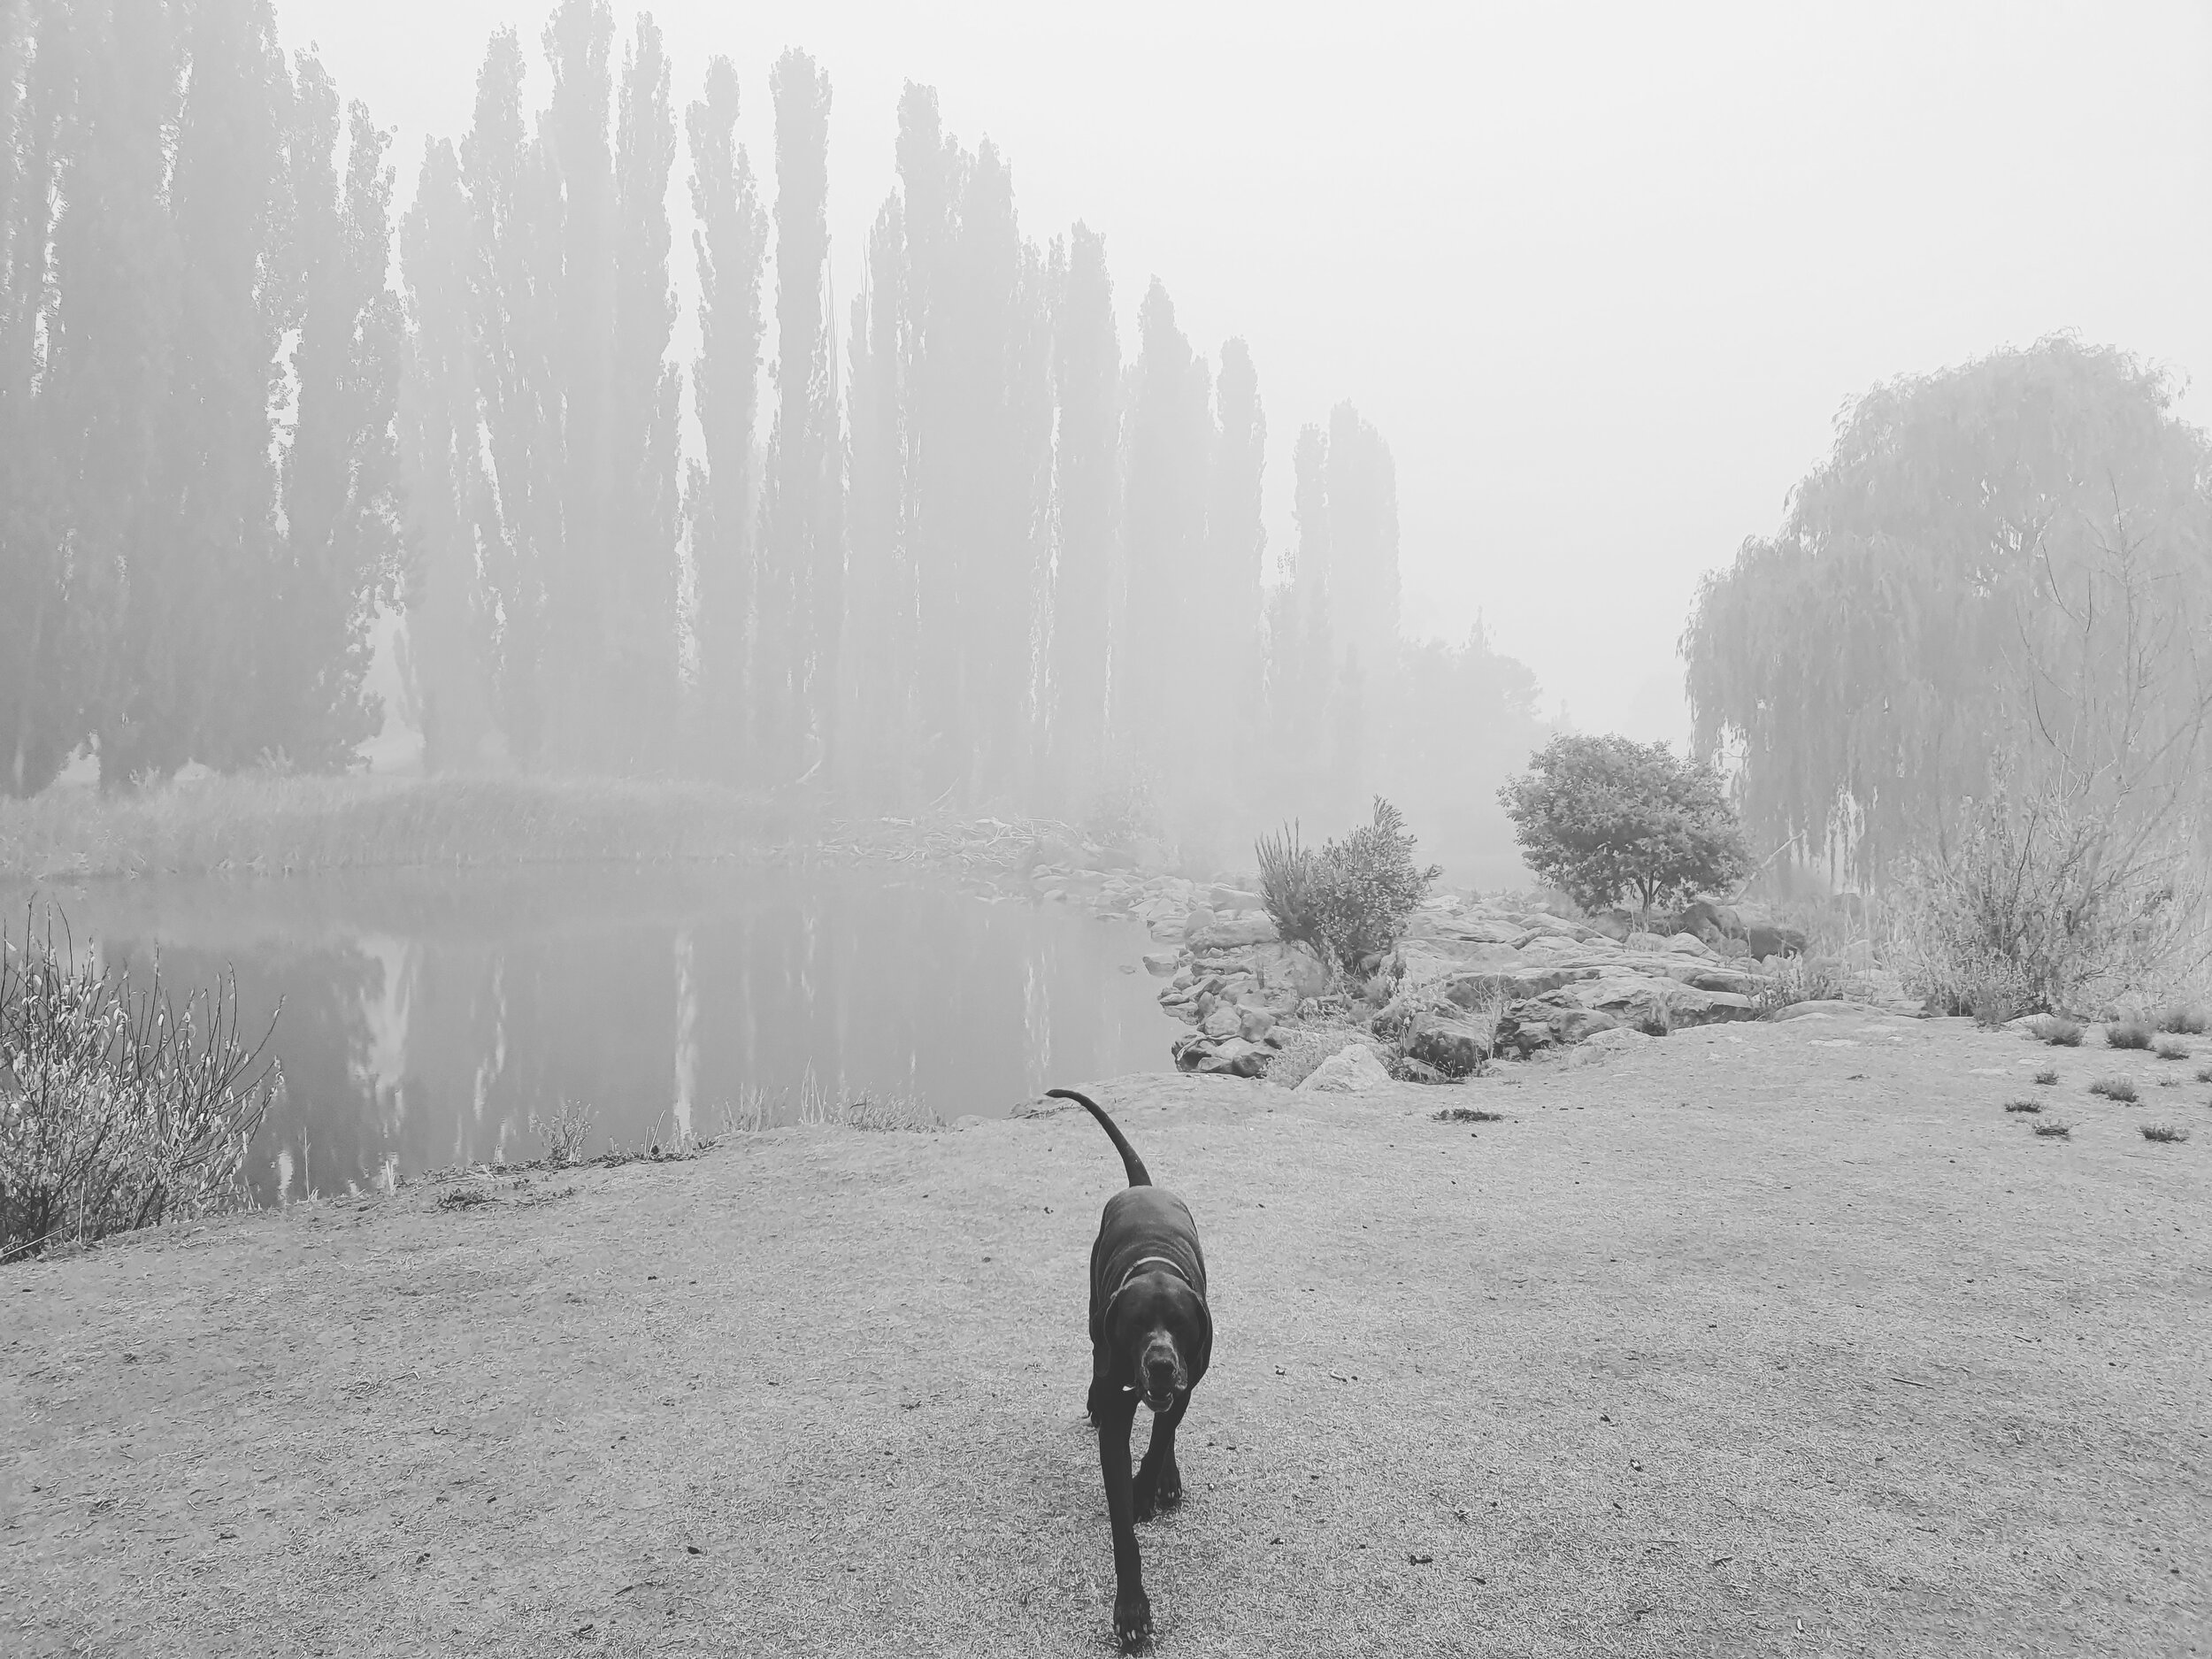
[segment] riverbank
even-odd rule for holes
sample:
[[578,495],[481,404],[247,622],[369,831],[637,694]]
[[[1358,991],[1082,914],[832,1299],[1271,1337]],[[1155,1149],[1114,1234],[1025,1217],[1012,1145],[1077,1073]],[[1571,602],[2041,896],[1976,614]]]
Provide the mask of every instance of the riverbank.
[[57,786],[27,801],[0,801],[0,884],[208,874],[276,875],[399,867],[483,868],[553,863],[651,863],[741,857],[815,836],[822,816],[814,804],[696,783],[595,780],[334,777],[217,774],[104,797],[91,785]]
[[[2211,1451],[2211,1113],[2186,1069],[2137,1055],[2051,1049],[1960,1023],[1838,1016],[1686,1030],[1588,1065],[1541,1061],[1455,1088],[1322,1096],[1224,1076],[1129,1077],[1097,1086],[1161,1179],[1187,1194],[1204,1227],[1221,1340],[1184,1434],[1185,1509],[1141,1530],[1162,1653],[2200,1652],[2212,1614],[2212,1529],[2200,1496]],[[740,1137],[691,1162],[432,1186],[138,1236],[0,1275],[0,1402],[11,1505],[0,1529],[0,1649],[12,1653],[1102,1653],[1111,1564],[1083,1396],[1083,1264],[1116,1163],[1094,1125],[1072,1109],[923,1136],[800,1128]],[[2072,1134],[2039,1139],[2003,1102],[2029,1094]],[[2090,1096],[2090,1080],[2140,1071],[2139,1104]],[[2151,1120],[2193,1126],[2192,1141],[2146,1141]],[[1442,1106],[1498,1112],[1495,1121],[1437,1122]]]

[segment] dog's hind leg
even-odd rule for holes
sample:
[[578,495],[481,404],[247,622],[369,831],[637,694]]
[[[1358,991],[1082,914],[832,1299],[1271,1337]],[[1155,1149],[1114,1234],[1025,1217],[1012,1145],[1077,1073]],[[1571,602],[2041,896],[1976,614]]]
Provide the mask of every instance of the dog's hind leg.
[[1148,1640],[1152,1632],[1149,1603],[1141,1582],[1140,1555],[1134,1532],[1130,1441],[1135,1406],[1133,1399],[1117,1398],[1102,1402],[1098,1419],[1101,1462],[1112,1536],[1117,1588],[1114,1608],[1114,1631],[1125,1651],[1134,1652]]
[[1155,1416],[1148,1448],[1134,1477],[1133,1491],[1135,1518],[1147,1521],[1159,1512],[1175,1507],[1183,1493],[1174,1451],[1175,1433],[1190,1402],[1191,1394],[1185,1391],[1168,1409]]

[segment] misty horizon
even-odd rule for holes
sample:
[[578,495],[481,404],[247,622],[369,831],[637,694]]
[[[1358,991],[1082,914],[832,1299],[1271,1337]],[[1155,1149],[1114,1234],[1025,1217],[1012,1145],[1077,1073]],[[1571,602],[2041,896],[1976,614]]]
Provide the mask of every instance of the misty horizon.
[[[1266,578],[1294,543],[1290,450],[1298,428],[1348,398],[1389,439],[1399,467],[1406,634],[1457,641],[1481,618],[1494,649],[1532,669],[1546,718],[1682,746],[1690,727],[1676,647],[1700,579],[1778,522],[1787,490],[1828,451],[1838,410],[1874,387],[2070,330],[2175,372],[2183,418],[2212,423],[2202,370],[2212,359],[2212,220],[2174,205],[2212,195],[2212,19],[2176,5],[2083,27],[2070,8],[1842,9],[1784,23],[1751,8],[1717,8],[1687,30],[1616,17],[1595,40],[1540,20],[1371,23],[1340,39],[1293,12],[1263,33],[1225,6],[1134,13],[1103,40],[1013,8],[929,19],[897,8],[758,8],[738,18],[660,7],[679,109],[696,95],[710,55],[730,53],[742,84],[739,134],[773,197],[767,66],[787,44],[814,52],[831,85],[828,197],[832,289],[841,308],[858,288],[868,221],[889,185],[900,87],[932,85],[949,134],[993,142],[1010,168],[1023,234],[1044,242],[1079,220],[1103,237],[1125,342],[1151,278],[1165,283],[1194,348],[1216,361],[1225,339],[1250,342],[1271,423],[1265,472]],[[379,11],[287,0],[277,17],[287,50],[318,43],[338,87],[395,135],[396,220],[411,200],[424,140],[463,133],[489,32],[517,27],[532,71],[525,96],[542,102],[541,13],[506,3]],[[677,221],[675,363],[687,363],[696,339],[680,137],[669,205]],[[2035,227],[2031,260],[2010,257],[2020,225]]]

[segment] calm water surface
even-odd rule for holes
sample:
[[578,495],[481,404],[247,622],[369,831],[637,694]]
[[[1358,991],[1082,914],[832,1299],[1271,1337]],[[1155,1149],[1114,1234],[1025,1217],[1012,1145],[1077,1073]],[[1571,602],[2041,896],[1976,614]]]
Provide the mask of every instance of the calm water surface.
[[718,1133],[731,1108],[764,1101],[772,1118],[790,1119],[807,1090],[909,1095],[948,1120],[964,1113],[1002,1114],[1050,1087],[1130,1071],[1171,1070],[1167,1043],[1181,1028],[1157,1010],[1141,925],[1025,902],[991,902],[939,882],[846,868],[802,864],[673,870],[367,874],[270,879],[173,879],[50,888],[78,939],[142,972],[157,959],[173,995],[235,970],[245,1026],[257,1035],[280,1004],[273,1044],[287,1090],[255,1148],[250,1179],[263,1202],[367,1187],[428,1169],[542,1153],[528,1121],[568,1101],[590,1106],[598,1126],[589,1149]]

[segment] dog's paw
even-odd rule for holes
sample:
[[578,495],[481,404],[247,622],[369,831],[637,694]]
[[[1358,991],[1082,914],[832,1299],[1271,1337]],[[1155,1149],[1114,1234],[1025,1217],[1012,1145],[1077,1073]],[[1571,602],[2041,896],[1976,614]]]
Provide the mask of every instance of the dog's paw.
[[1164,1468],[1147,1463],[1141,1468],[1133,1484],[1133,1505],[1135,1519],[1148,1520],[1179,1504],[1183,1495],[1179,1468],[1171,1461]]
[[1151,1617],[1148,1598],[1141,1588],[1118,1594],[1115,1603],[1114,1622],[1116,1637],[1125,1653],[1141,1651],[1149,1641],[1152,1634]]

